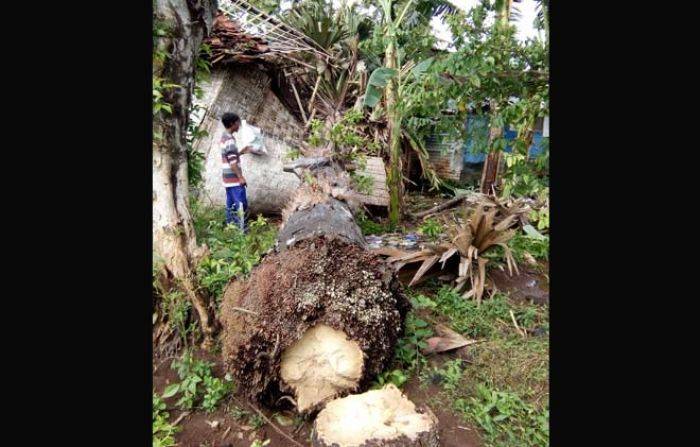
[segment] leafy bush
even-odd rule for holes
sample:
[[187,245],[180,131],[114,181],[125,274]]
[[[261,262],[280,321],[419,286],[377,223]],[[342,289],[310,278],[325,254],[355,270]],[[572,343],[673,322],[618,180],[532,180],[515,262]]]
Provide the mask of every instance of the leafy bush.
[[518,196],[538,197],[543,191],[548,190],[548,178],[538,173],[535,164],[522,154],[512,153],[503,153],[507,169],[503,177],[503,197]]
[[530,221],[536,224],[538,230],[549,230],[549,207],[547,206],[537,210],[532,210],[529,216]]

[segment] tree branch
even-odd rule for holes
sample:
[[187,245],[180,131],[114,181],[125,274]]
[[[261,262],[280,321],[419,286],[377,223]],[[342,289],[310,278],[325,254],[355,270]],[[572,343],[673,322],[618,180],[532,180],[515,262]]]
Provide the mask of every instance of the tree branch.
[[300,168],[308,168],[313,169],[329,164],[331,160],[329,157],[303,157],[298,159],[291,163],[287,164],[283,166],[283,172],[289,172],[294,173],[294,170]]

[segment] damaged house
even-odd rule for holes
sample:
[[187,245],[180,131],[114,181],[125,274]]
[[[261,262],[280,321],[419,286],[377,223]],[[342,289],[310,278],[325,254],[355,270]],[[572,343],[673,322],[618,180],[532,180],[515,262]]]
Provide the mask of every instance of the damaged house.
[[[303,138],[305,124],[300,113],[301,99],[298,92],[286,81],[287,69],[294,64],[273,42],[250,32],[228,14],[220,11],[214,21],[212,33],[207,42],[211,49],[210,60],[212,67],[210,77],[200,85],[203,91],[201,98],[194,101],[198,108],[195,118],[199,129],[206,131],[204,136],[196,140],[195,149],[205,156],[204,183],[202,190],[197,192],[198,200],[206,205],[224,206],[225,200],[221,180],[221,158],[217,141],[224,130],[219,117],[226,112],[236,113],[249,124],[261,129],[266,155],[246,155],[241,158],[242,169],[248,182],[248,199],[251,213],[279,214],[299,185],[300,179],[293,173],[283,171],[283,165],[297,154]],[[386,174],[380,157],[369,157],[366,173],[374,179],[373,192],[362,194],[361,201],[367,204],[387,206]]]

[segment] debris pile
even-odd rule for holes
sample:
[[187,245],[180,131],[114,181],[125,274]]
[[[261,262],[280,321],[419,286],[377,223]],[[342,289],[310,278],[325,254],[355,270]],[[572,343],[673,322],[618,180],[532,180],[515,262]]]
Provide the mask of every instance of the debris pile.
[[240,24],[232,20],[220,10],[214,20],[211,34],[205,41],[211,49],[210,60],[212,64],[236,62],[249,62],[260,58],[260,56],[268,52],[270,47],[265,40],[259,37],[248,34],[242,28]]

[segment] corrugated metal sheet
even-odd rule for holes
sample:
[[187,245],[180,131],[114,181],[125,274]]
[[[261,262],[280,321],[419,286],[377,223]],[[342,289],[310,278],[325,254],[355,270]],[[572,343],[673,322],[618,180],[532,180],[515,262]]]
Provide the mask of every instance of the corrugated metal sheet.
[[462,169],[462,164],[461,143],[446,139],[444,134],[438,134],[427,137],[425,142],[429,157],[430,163],[440,177],[459,181]]

